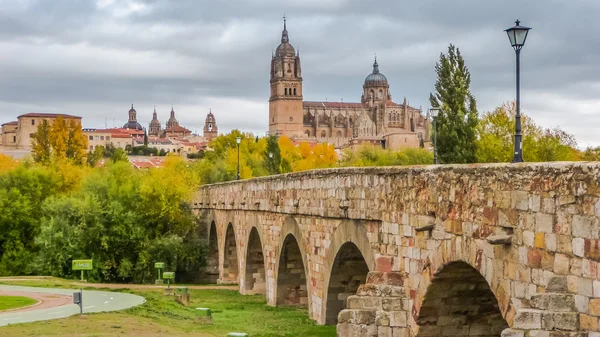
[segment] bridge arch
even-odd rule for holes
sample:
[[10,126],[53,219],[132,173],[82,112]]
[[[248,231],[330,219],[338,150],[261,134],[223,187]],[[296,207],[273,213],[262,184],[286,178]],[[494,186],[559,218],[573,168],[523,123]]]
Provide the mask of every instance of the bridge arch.
[[209,223],[208,236],[207,256],[206,260],[205,277],[205,281],[209,283],[216,283],[219,276],[219,244],[217,226],[215,221],[211,220]]
[[[454,271],[458,269],[465,273],[470,275],[474,283],[468,284],[461,279],[452,282],[461,283],[463,287],[471,287],[475,284],[481,291],[480,295],[486,299],[490,292],[494,299],[493,303],[497,306],[497,311],[501,314],[500,318],[509,326],[513,326],[515,310],[510,297],[511,292],[509,279],[505,279],[502,269],[494,265],[492,257],[486,257],[483,247],[477,244],[476,239],[455,237],[430,251],[429,255],[421,263],[425,267],[419,276],[418,289],[415,289],[417,294],[413,306],[412,315],[417,324],[412,328],[417,328],[422,306],[427,305],[425,301],[427,294],[434,282],[441,283],[435,280],[442,274],[444,280],[449,278],[446,273]],[[464,294],[463,297],[474,296],[478,294]]]
[[275,279],[272,296],[274,305],[293,305],[307,308],[310,316],[312,305],[309,295],[311,292],[311,285],[307,258],[306,243],[299,226],[296,220],[289,215],[285,220],[282,229],[280,238],[279,251],[275,268]]
[[509,327],[501,314],[497,299],[487,282],[480,272],[464,261],[454,261],[445,265],[434,274],[432,281],[428,287],[421,305],[416,322],[419,328],[416,336],[439,336],[443,333],[455,336],[471,336],[475,335],[485,337],[501,336],[502,331]]
[[221,283],[230,284],[234,284],[239,282],[239,267],[238,250],[234,225],[230,221],[226,228],[226,231],[224,236],[223,251],[223,261],[222,268]]
[[243,281],[244,285],[243,289],[245,294],[257,294],[266,295],[266,274],[265,276],[266,264],[263,249],[263,240],[256,226],[251,226],[248,237],[246,241],[246,253],[244,273]]
[[346,220],[340,222],[334,231],[326,257],[326,272],[323,293],[323,302],[320,323],[330,325],[336,324],[338,313],[346,307],[347,297],[355,294],[360,284],[364,284],[369,271],[374,270],[375,264],[375,257],[368,238],[365,222],[354,220]]

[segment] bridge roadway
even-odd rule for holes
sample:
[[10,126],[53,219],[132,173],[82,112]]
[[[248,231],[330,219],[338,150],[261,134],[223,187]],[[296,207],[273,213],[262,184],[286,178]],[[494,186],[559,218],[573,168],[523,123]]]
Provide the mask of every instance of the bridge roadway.
[[[146,302],[144,298],[136,295],[116,292],[98,291],[93,291],[83,290],[83,313],[92,313],[114,311],[121,310],[140,305]],[[69,304],[62,305],[55,307],[40,309],[31,308],[30,310],[23,311],[19,310],[0,314],[0,326],[13,324],[55,319],[69,317],[80,313],[80,307],[71,301]],[[31,287],[4,285],[0,285],[0,291],[6,292],[8,296],[11,292],[23,294],[24,293],[37,293],[62,295],[71,296],[75,292],[80,291],[77,289],[63,289]]]

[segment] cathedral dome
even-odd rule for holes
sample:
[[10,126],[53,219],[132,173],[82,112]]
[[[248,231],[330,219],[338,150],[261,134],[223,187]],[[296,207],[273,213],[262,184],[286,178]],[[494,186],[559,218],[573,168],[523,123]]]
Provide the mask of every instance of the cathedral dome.
[[143,128],[138,122],[134,121],[130,121],[122,126],[124,127],[123,128],[135,130],[143,130]]
[[289,39],[285,17],[284,20],[284,28],[282,32],[281,44],[277,47],[276,51],[275,56],[280,57],[286,56],[293,57],[296,55],[294,47],[289,43]]
[[373,65],[373,69],[372,73],[368,75],[365,79],[364,85],[367,86],[379,86],[383,85],[384,86],[388,85],[388,82],[386,77],[382,74],[379,71],[377,60],[375,58],[375,61]]

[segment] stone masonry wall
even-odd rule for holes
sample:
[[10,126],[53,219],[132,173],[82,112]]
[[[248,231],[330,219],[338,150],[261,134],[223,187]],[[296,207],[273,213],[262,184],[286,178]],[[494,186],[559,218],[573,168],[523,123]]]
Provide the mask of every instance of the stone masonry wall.
[[[423,328],[421,311],[428,292],[446,266],[459,261],[473,268],[487,283],[502,321],[488,321],[468,334],[496,335],[499,326],[505,323],[509,328],[503,333],[518,336],[570,335],[584,331],[599,331],[600,301],[600,163],[543,163],[412,167],[404,168],[356,168],[321,170],[204,186],[199,190],[193,202],[198,211],[217,225],[220,269],[223,265],[226,227],[230,222],[234,228],[240,278],[244,278],[249,233],[254,226],[259,232],[264,256],[267,302],[277,306],[277,286],[279,267],[282,244],[287,235],[292,235],[297,240],[305,273],[310,317],[324,324],[328,313],[327,302],[330,280],[340,279],[340,275],[331,275],[337,254],[346,241],[355,243],[370,272],[365,285],[358,288],[357,299],[346,298],[348,310],[342,311],[338,318],[340,336],[418,336]],[[441,309],[424,320],[430,325],[462,321],[458,317],[442,318]],[[492,301],[484,292],[466,292],[466,301],[483,298]],[[552,298],[562,298],[565,302],[552,308]],[[239,279],[242,291],[246,284]],[[563,286],[550,286],[554,282]]]

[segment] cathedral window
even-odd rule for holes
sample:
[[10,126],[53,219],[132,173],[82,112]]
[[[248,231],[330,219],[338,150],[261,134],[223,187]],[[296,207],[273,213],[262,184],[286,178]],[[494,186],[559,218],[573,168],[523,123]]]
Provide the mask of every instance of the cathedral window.
[[321,138],[325,138],[326,136],[326,132],[327,131],[323,130],[321,132]]
[[286,87],[284,90],[284,95],[287,96],[288,94],[288,90]]
[[380,89],[378,94],[378,98],[383,98],[383,91],[384,90]]
[[337,133],[337,137],[342,137],[342,133],[341,130],[338,130]]
[[310,137],[310,130],[306,130],[305,133],[307,137]]
[[296,88],[294,88],[293,91],[293,95],[296,96]]

